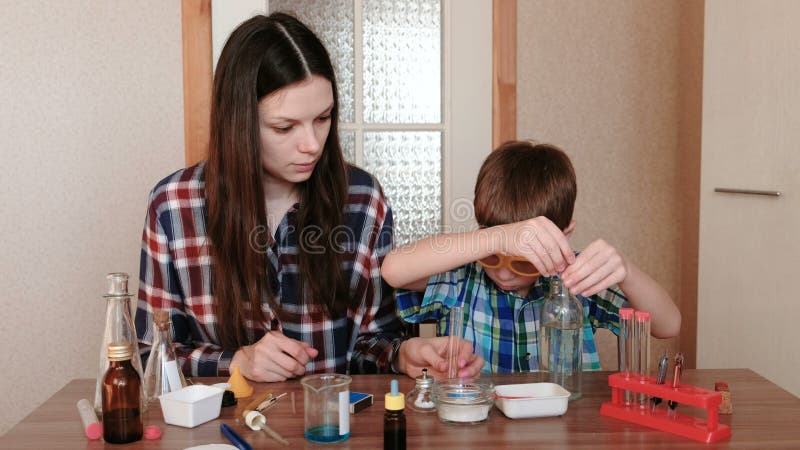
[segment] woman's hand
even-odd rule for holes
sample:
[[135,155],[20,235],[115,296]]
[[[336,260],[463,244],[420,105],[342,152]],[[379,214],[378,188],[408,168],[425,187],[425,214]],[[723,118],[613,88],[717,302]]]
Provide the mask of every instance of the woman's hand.
[[572,293],[587,297],[595,294],[613,285],[622,283],[626,278],[629,272],[628,264],[619,251],[602,239],[598,239],[590,244],[580,253],[574,263],[561,273],[564,284]]
[[277,331],[270,331],[255,344],[241,347],[235,354],[231,362],[231,372],[237,365],[242,375],[251,380],[259,382],[276,382],[304,375],[306,370],[305,366],[310,360],[318,355],[318,351],[306,343],[288,337]]
[[[575,256],[564,231],[560,229],[550,220],[543,216],[539,216],[528,220],[494,227],[490,229],[496,247],[500,252],[512,255],[524,257],[530,261],[543,276],[551,276],[559,273],[575,261]],[[572,228],[572,223],[568,229]]]
[[[448,368],[447,351],[449,336],[430,338],[412,338],[402,343],[399,349],[397,369],[413,378],[420,375],[423,368],[427,368],[430,376],[439,379],[445,379],[448,375]],[[457,378],[470,378],[477,377],[484,365],[484,360],[481,356],[474,354],[472,343],[460,338],[458,357],[458,367]]]

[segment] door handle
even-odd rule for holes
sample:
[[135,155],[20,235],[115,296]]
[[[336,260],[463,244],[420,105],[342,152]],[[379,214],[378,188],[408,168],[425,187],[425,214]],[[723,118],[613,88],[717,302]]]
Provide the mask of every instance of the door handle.
[[721,193],[743,194],[750,195],[758,195],[779,197],[783,194],[779,191],[754,190],[746,189],[722,188],[715,188],[713,191]]

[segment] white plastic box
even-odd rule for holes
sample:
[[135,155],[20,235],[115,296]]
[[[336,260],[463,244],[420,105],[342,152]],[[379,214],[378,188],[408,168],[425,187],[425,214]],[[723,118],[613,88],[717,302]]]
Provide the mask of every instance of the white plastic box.
[[495,386],[495,405],[508,417],[513,419],[522,418],[532,418],[564,415],[567,410],[570,393],[558,384],[550,383],[529,383],[527,384],[512,384]]
[[191,428],[219,417],[224,390],[218,387],[202,385],[193,385],[159,396],[164,420],[167,424],[176,425]]

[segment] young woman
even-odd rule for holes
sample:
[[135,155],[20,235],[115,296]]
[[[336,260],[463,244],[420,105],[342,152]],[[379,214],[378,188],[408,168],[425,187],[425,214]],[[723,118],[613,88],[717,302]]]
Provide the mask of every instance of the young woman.
[[[392,246],[392,215],[379,184],[371,175],[344,162],[337,131],[339,105],[334,73],[327,50],[309,28],[289,15],[279,13],[255,17],[241,24],[231,35],[220,56],[214,81],[208,161],[176,172],[158,183],[151,193],[142,244],[139,298],[136,322],[143,358],[148,357],[154,310],[170,310],[176,349],[183,371],[189,376],[227,376],[236,365],[244,376],[256,381],[279,381],[313,372],[368,373],[395,371],[417,376],[424,366],[440,377],[446,372],[446,339],[405,338],[391,291],[380,276],[380,265]],[[466,344],[461,346],[459,376],[478,375],[484,361]]]

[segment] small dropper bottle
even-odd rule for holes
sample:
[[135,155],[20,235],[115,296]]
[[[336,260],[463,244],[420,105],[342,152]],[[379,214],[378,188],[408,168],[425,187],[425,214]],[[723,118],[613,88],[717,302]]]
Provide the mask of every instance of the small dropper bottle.
[[405,402],[404,394],[399,392],[398,381],[395,379],[390,382],[391,389],[389,393],[385,394],[384,436],[384,450],[406,450],[406,419],[404,414]]

